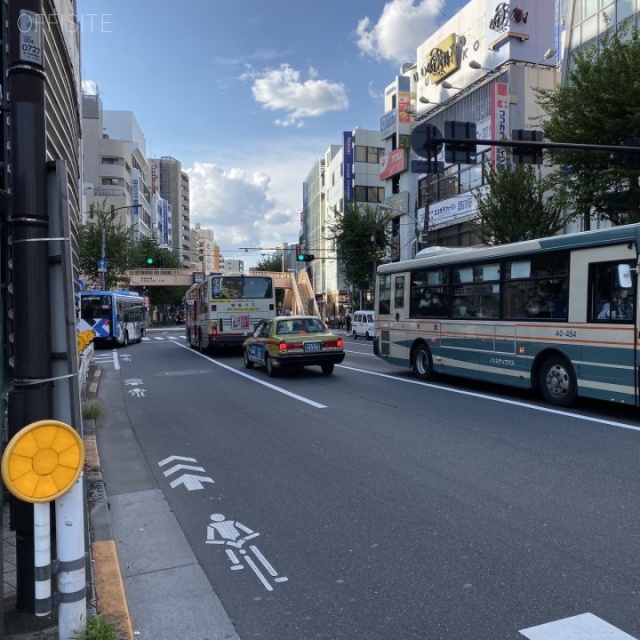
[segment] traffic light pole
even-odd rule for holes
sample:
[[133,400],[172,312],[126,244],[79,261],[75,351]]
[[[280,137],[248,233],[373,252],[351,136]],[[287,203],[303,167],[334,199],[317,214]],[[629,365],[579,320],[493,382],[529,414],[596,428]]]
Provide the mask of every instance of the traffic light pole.
[[[52,339],[48,310],[51,304],[49,270],[49,217],[47,203],[46,139],[45,128],[45,74],[42,0],[23,0],[19,2],[10,2],[8,11],[9,39],[8,91],[11,123],[11,182],[12,200],[9,227],[11,237],[12,287],[11,307],[12,317],[14,375],[13,388],[9,394],[8,416],[9,438],[13,437],[25,426],[36,421],[51,418],[52,406]],[[34,521],[32,504],[11,498],[11,523],[16,532],[16,547],[17,609],[38,614],[40,605],[36,602],[35,581],[43,578],[36,576],[34,562]]]

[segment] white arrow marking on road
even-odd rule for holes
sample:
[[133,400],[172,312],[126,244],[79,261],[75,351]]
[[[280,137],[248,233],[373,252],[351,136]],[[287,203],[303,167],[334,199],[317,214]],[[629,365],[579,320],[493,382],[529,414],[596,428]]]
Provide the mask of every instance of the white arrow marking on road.
[[173,456],[168,457],[158,463],[159,466],[163,466],[168,463],[171,462],[179,460],[189,462],[196,462],[198,461],[194,458],[190,457],[178,456],[173,455]]
[[530,640],[636,640],[636,639],[591,613],[583,614],[518,631]]
[[190,465],[186,465],[178,464],[163,472],[166,477],[179,470],[184,470],[199,471],[203,472],[206,470],[202,467]]
[[184,484],[186,488],[190,491],[195,490],[199,490],[203,489],[203,482],[215,483],[212,478],[203,476],[197,476],[189,474],[184,474],[170,483],[171,488],[174,488],[180,484]]

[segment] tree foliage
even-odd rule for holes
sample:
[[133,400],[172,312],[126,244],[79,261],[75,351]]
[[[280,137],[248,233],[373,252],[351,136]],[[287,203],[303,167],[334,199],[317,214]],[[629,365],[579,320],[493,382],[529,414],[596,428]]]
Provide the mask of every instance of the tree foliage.
[[268,256],[263,256],[253,269],[256,271],[277,272],[281,272],[283,268],[282,257],[280,254],[273,254]]
[[[94,206],[92,210],[93,219],[79,228],[79,269],[84,278],[101,286],[102,276],[98,264],[103,258],[106,260],[105,289],[128,289],[130,281],[126,274],[129,269],[148,268],[147,258],[153,258],[153,268],[178,268],[182,266],[179,258],[170,251],[159,246],[155,238],[143,237],[135,243],[133,230],[124,228],[115,222],[113,213],[103,202],[102,206]],[[180,305],[186,291],[185,287],[149,287],[150,304],[156,305],[163,304]]]
[[105,274],[105,289],[122,288],[128,284],[128,279],[124,273],[129,269],[130,259],[133,248],[133,232],[115,223],[113,214],[103,206],[96,206],[92,211],[94,220],[81,226],[79,230],[79,269],[83,276],[97,283],[101,282],[102,274],[99,270],[99,262],[104,258],[107,262],[107,270]]
[[[637,27],[621,29],[604,37],[597,48],[593,45],[580,50],[574,56],[566,83],[552,90],[537,89],[537,102],[545,111],[542,124],[544,137],[550,141],[600,145],[624,145],[629,138],[640,138],[640,84],[637,71],[640,66],[640,37]],[[584,152],[564,150],[547,151],[548,162],[561,167],[554,175],[558,190],[565,191],[576,214],[584,217],[585,229],[589,228],[590,216],[592,212],[616,225],[640,221],[640,189],[638,185],[640,171],[627,161],[631,158],[623,153]]]
[[545,197],[548,186],[538,167],[508,162],[506,167],[498,170],[491,168],[485,171],[485,176],[489,189],[484,196],[480,191],[476,192],[479,213],[473,224],[474,230],[482,242],[489,244],[502,244],[554,235],[566,225],[566,218],[563,212],[563,204],[561,196]]
[[389,216],[381,213],[379,209],[366,205],[362,209],[357,205],[349,204],[342,214],[334,209],[334,223],[330,228],[331,237],[335,242],[339,269],[348,284],[354,292],[358,289],[366,289],[373,277],[374,261],[376,265],[380,264],[384,259],[389,242],[389,235],[388,228]]

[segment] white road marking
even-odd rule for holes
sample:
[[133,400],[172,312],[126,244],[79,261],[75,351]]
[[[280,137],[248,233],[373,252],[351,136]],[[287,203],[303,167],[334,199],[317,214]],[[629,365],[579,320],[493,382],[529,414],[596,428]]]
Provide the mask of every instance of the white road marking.
[[518,631],[530,640],[636,640],[635,638],[594,615],[590,613],[583,614]]
[[159,466],[163,466],[168,463],[173,461],[180,460],[184,461],[197,462],[196,458],[180,456],[173,455],[171,456],[166,458],[158,463]]
[[335,365],[338,367],[407,384],[414,384],[440,390],[446,392],[484,399],[498,403],[507,404],[531,409],[538,411],[575,418],[588,422],[606,425],[640,432],[640,427],[634,425],[575,413],[538,405],[496,397],[485,394],[458,389],[443,386],[418,380],[406,379],[391,375],[342,365]]
[[[206,359],[216,365],[238,375],[246,378],[246,379],[269,388],[275,391],[307,404],[316,408],[322,409],[327,408],[327,406],[316,402],[308,398],[293,393],[261,380],[220,362],[206,355],[196,351],[193,351],[193,353]],[[181,348],[192,351],[189,346],[176,343]]]

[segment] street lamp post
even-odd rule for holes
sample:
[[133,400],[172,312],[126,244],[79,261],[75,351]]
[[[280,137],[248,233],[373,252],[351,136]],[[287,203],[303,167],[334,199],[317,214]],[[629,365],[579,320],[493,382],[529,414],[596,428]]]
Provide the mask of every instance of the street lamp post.
[[407,216],[413,220],[415,225],[414,229],[415,237],[416,249],[420,251],[420,235],[421,231],[426,231],[426,222],[428,213],[425,211],[425,219],[422,223],[422,228],[419,227],[421,223],[416,217],[409,213],[405,211],[401,210],[389,205],[383,203],[379,205],[379,208],[384,211],[387,211],[401,215]]

